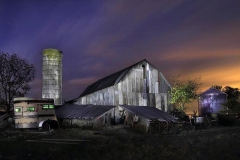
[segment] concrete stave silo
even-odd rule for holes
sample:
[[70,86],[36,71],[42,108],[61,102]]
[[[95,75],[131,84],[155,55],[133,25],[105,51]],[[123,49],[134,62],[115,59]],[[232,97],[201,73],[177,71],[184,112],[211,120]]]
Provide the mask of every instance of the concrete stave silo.
[[42,98],[50,98],[54,99],[54,104],[57,105],[62,105],[62,57],[63,55],[61,51],[56,49],[44,49],[42,53]]

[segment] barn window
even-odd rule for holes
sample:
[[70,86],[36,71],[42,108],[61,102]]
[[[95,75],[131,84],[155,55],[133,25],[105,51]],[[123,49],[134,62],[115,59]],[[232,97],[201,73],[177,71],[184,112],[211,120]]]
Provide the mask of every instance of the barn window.
[[33,111],[36,109],[33,107],[28,107],[27,110],[28,111],[32,112]]

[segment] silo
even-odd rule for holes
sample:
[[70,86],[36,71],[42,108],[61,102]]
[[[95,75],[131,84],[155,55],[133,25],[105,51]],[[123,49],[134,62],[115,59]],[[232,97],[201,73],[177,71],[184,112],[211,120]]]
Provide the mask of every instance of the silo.
[[217,113],[221,110],[222,106],[222,105],[226,103],[226,99],[227,97],[226,93],[223,92],[214,88],[209,88],[209,89],[200,94],[199,99],[199,115],[204,116],[212,114],[216,114]]
[[62,56],[63,56],[62,52],[56,49],[44,49],[42,53],[42,98],[49,98],[54,99],[54,104],[57,105],[62,105]]

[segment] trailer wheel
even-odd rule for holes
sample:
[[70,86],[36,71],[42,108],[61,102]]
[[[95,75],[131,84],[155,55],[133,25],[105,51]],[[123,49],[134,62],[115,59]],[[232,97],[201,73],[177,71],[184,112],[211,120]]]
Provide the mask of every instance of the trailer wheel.
[[44,131],[49,131],[51,128],[50,124],[46,122],[47,123],[44,123],[42,128],[43,128]]

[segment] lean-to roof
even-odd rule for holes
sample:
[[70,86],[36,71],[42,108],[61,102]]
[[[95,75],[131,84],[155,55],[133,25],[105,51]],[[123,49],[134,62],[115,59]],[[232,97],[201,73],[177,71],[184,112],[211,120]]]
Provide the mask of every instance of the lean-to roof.
[[160,110],[154,107],[144,106],[131,106],[125,105],[121,105],[119,106],[126,110],[138,116],[147,120],[155,120],[171,122],[175,122],[179,119],[178,118],[168,114],[169,113]]
[[70,119],[94,119],[100,117],[110,110],[114,108],[116,106],[104,105],[80,105],[68,104],[56,110],[56,114],[57,118]]

